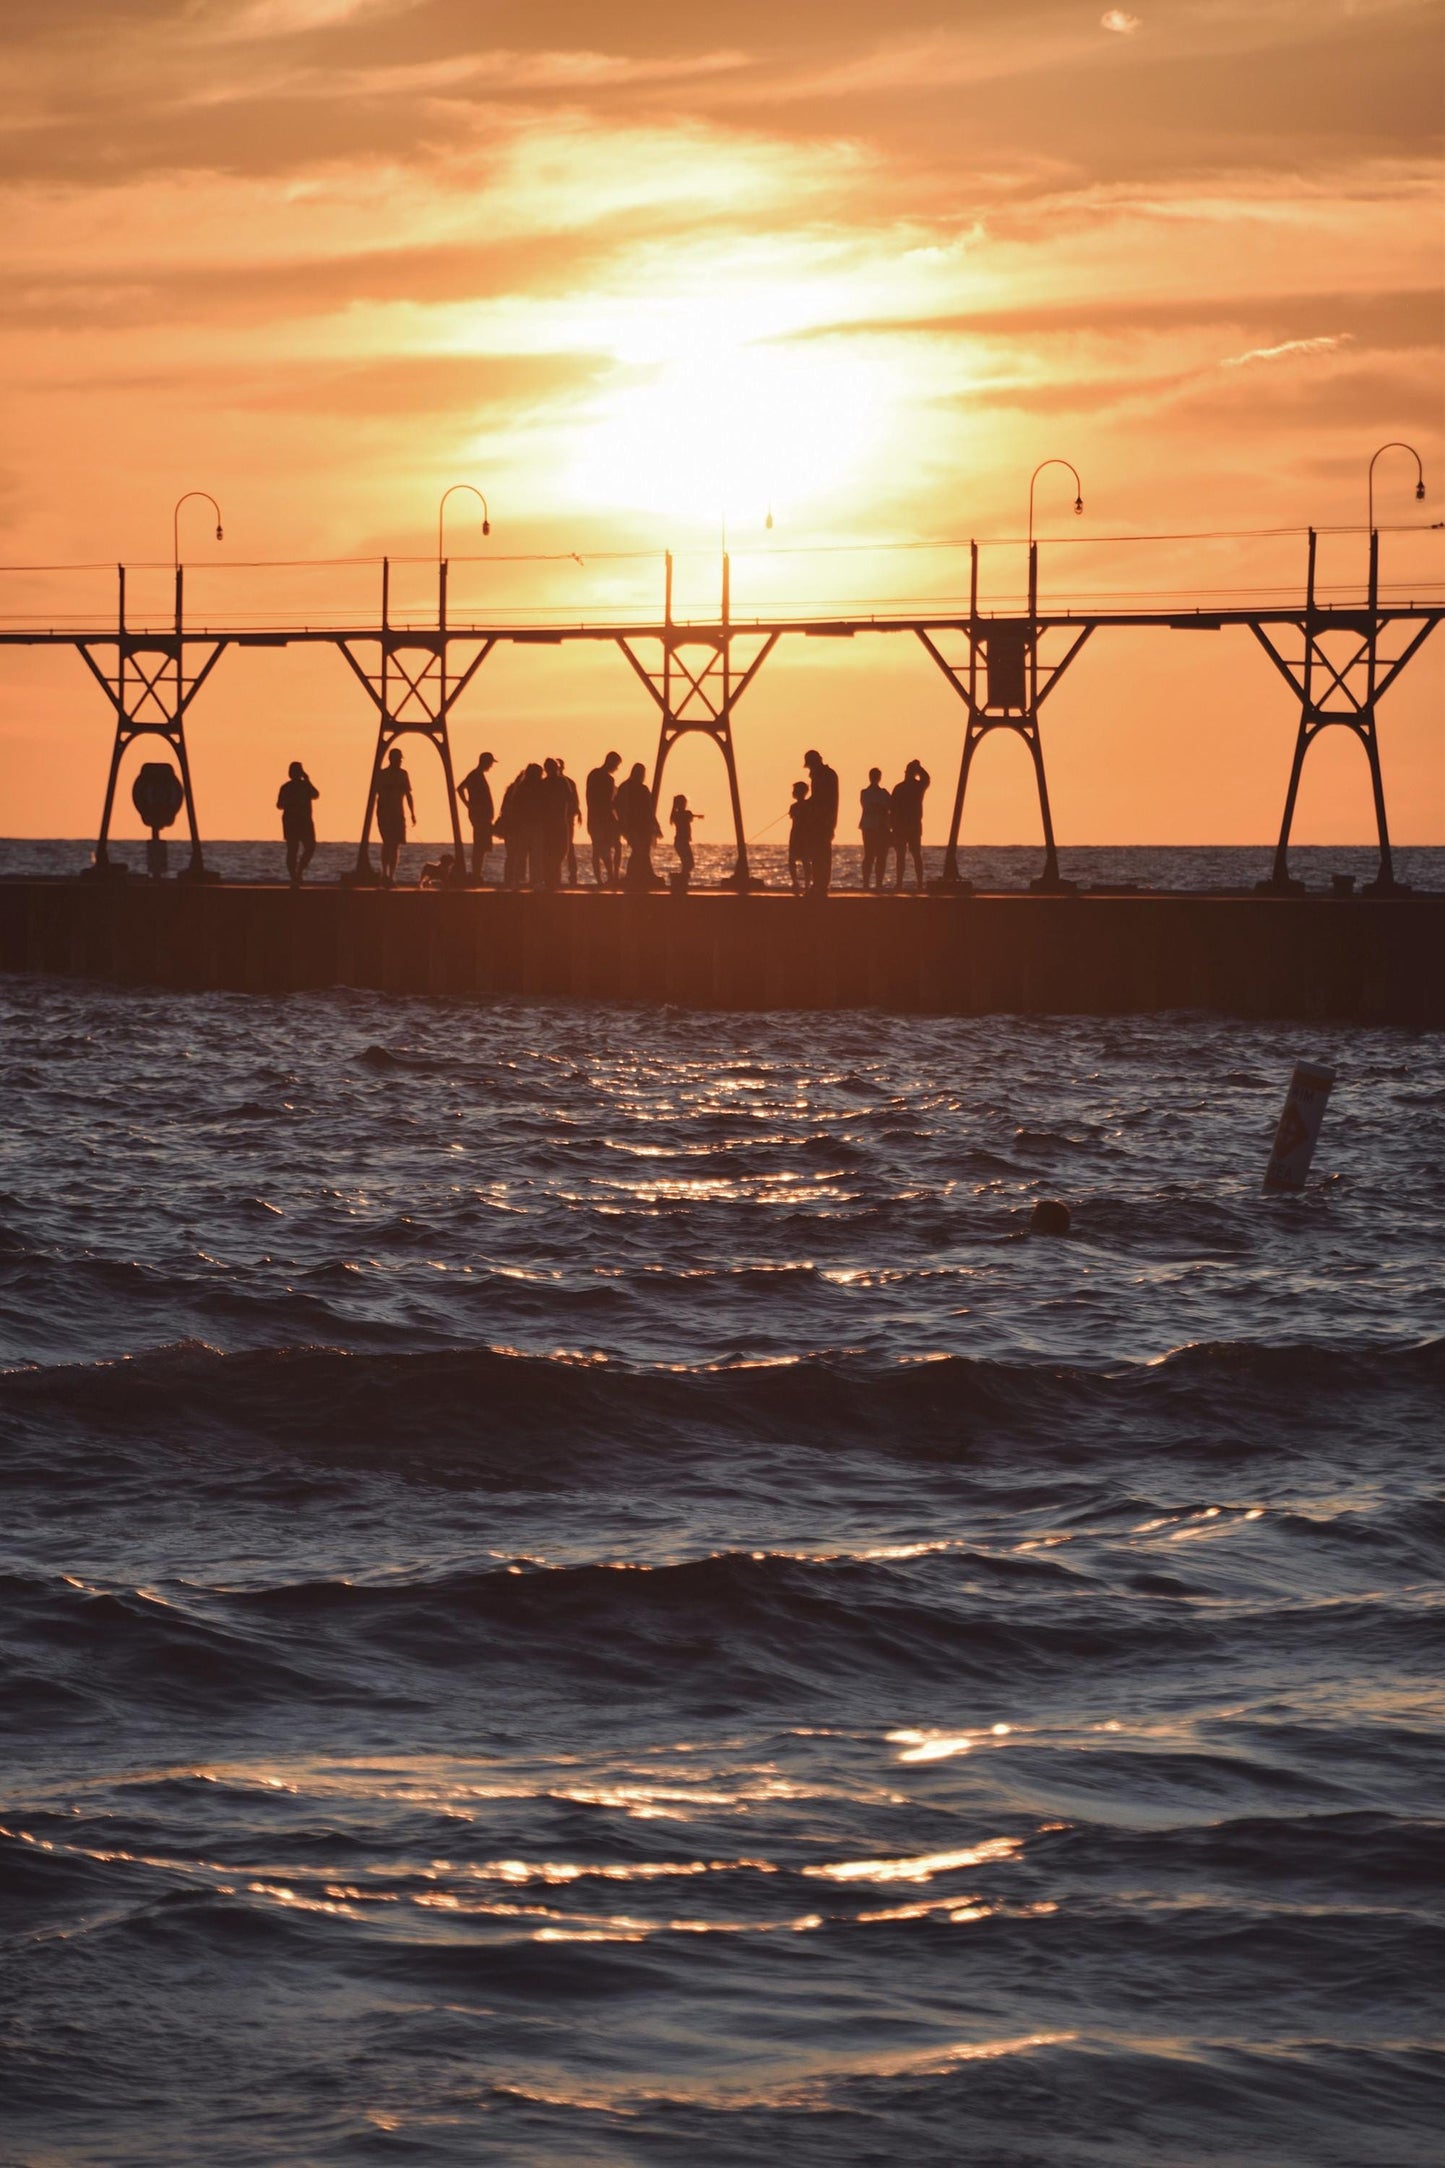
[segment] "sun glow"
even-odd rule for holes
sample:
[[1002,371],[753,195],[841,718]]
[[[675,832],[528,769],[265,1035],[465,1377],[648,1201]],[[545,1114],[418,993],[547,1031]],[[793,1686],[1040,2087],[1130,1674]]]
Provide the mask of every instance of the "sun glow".
[[726,520],[742,530],[760,531],[773,507],[810,520],[847,502],[883,451],[891,412],[890,383],[877,358],[823,342],[788,343],[766,332],[739,334],[739,321],[757,313],[726,293],[636,325],[621,354],[631,379],[605,395],[584,429],[569,482],[578,498],[601,507],[641,511],[715,533]]

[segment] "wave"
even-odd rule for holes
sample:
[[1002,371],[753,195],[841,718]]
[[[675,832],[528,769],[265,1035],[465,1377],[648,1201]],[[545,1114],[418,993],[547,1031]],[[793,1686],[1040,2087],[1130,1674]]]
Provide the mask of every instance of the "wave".
[[767,1364],[644,1367],[568,1354],[537,1356],[505,1348],[360,1353],[323,1345],[222,1352],[200,1341],[179,1342],[136,1356],[85,1364],[29,1365],[0,1372],[0,1437],[57,1450],[64,1434],[160,1444],[223,1438],[263,1439],[283,1448],[355,1450],[406,1471],[470,1453],[480,1466],[490,1445],[541,1444],[558,1460],[599,1444],[641,1454],[670,1451],[691,1434],[796,1444],[875,1446],[931,1458],[1026,1442],[1065,1460],[1126,1443],[1121,1422],[1138,1444],[1178,1431],[1181,1414],[1196,1447],[1223,1457],[1295,1430],[1302,1446],[1367,1412],[1372,1423],[1400,1418],[1434,1426],[1445,1401],[1445,1338],[1409,1346],[1357,1348],[1210,1341],[1188,1345],[1152,1362],[1103,1367],[948,1356],[880,1366],[843,1353]]

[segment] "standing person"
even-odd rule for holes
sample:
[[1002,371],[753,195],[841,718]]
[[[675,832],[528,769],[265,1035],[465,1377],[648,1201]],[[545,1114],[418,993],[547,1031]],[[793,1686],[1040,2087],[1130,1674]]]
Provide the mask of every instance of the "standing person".
[[881,892],[886,877],[891,811],[891,794],[881,784],[881,770],[875,767],[868,771],[868,784],[860,793],[860,829],[862,841],[862,888],[867,892],[871,885]]
[[901,891],[907,858],[911,856],[914,865],[916,892],[923,893],[922,840],[923,801],[931,779],[919,760],[913,759],[908,763],[904,777],[891,793],[891,820],[890,843],[896,858],[895,892]]
[[620,858],[620,835],[615,812],[615,774],[621,763],[621,755],[612,750],[598,767],[589,772],[585,785],[588,835],[591,844],[594,879],[598,888],[617,887],[619,878]]
[[657,886],[657,877],[651,861],[651,844],[662,834],[656,818],[643,764],[639,762],[633,765],[625,781],[615,791],[614,809],[621,836],[630,848],[624,884],[630,889],[645,890]]
[[788,868],[794,896],[803,896],[811,886],[815,860],[815,809],[806,783],[799,781],[794,784],[789,812],[790,822],[788,854]]
[[545,826],[549,808],[543,769],[539,763],[527,763],[516,785],[515,809],[517,885],[537,889],[545,884]]
[[320,794],[308,777],[301,762],[293,760],[289,765],[288,778],[278,791],[277,808],[281,813],[288,877],[292,886],[299,887],[316,848],[313,807]]
[[525,774],[524,769],[507,785],[495,823],[496,832],[503,838],[504,847],[503,884],[510,889],[521,885],[525,869],[522,857],[522,829],[520,812]]
[[566,865],[566,886],[574,889],[577,885],[577,866],[575,841],[576,829],[581,817],[581,810],[575,781],[566,774],[564,760],[559,755],[556,759],[556,768],[565,785],[567,797],[567,837],[565,857]]
[[692,841],[692,830],[695,820],[704,816],[695,813],[688,807],[685,794],[675,794],[671,807],[670,820],[674,835],[674,844],[679,863],[679,870],[674,879],[675,891],[680,894],[687,893],[695,863]]
[[826,894],[831,884],[832,847],[837,825],[839,806],[839,779],[836,771],[825,763],[818,751],[809,749],[804,756],[804,765],[809,770],[810,784],[809,798],[812,809],[813,860],[809,885],[811,891]]
[[381,877],[384,885],[395,885],[400,850],[406,836],[408,812],[414,827],[416,818],[410,778],[403,765],[401,750],[393,745],[385,765],[378,772],[375,783],[377,823],[380,839]]
[[495,808],[487,774],[495,763],[493,753],[481,752],[472,771],[457,786],[457,796],[467,810],[472,832],[471,876],[473,885],[482,885],[486,860],[494,840]]
[[556,757],[548,757],[544,764],[538,795],[542,885],[555,889],[561,885],[570,832],[570,786]]

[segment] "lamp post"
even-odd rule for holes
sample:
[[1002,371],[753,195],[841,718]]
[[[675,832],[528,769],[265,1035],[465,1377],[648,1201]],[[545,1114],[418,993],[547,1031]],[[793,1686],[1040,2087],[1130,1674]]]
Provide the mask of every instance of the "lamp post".
[[[725,502],[720,511],[721,569],[721,616],[724,627],[730,622],[730,561],[727,508]],[[774,527],[774,517],[771,503],[769,501],[764,524],[765,531],[771,532]]]
[[192,499],[200,499],[209,503],[216,516],[216,541],[223,541],[223,529],[220,509],[214,497],[204,490],[192,490],[183,494],[177,501],[173,510],[173,565],[178,573],[180,568],[179,549],[179,514],[183,505]]
[[1033,543],[1035,485],[1040,474],[1052,466],[1061,466],[1071,473],[1076,485],[1076,496],[1073,508],[1076,515],[1082,515],[1084,508],[1082,496],[1082,487],[1078,473],[1070,461],[1059,458],[1051,458],[1039,463],[1030,478],[1028,512],[1028,540],[1031,551]]
[[482,530],[484,537],[490,537],[491,529],[487,500],[479,488],[466,482],[449,486],[442,494],[438,509],[438,620],[440,629],[445,630],[446,612],[447,565],[444,554],[444,526],[446,505],[450,496],[459,492],[469,493],[476,497],[483,510]]
[[1037,564],[1034,537],[1034,506],[1035,488],[1039,475],[1049,467],[1056,466],[1065,468],[1075,480],[1076,494],[1073,508],[1076,516],[1082,515],[1084,508],[1081,482],[1076,468],[1067,459],[1051,458],[1040,463],[1030,477],[1028,511],[1028,612],[1031,620],[1037,614]]
[[440,499],[438,511],[438,558],[440,563],[444,556],[444,521],[446,504],[451,495],[460,492],[466,492],[475,496],[481,504],[483,512],[482,530],[484,537],[489,537],[491,532],[489,513],[486,497],[475,485],[462,483],[449,486]]
[[1415,495],[1417,501],[1423,501],[1426,495],[1422,464],[1420,456],[1414,447],[1399,440],[1393,440],[1376,450],[1369,463],[1367,485],[1368,529],[1372,535],[1375,529],[1373,506],[1373,479],[1376,462],[1386,452],[1392,449],[1399,449],[1408,453],[1415,461],[1417,472]]
[[175,621],[177,635],[181,632],[183,609],[183,570],[179,555],[179,514],[184,504],[194,498],[208,502],[216,516],[216,540],[223,541],[223,529],[220,509],[214,497],[208,491],[192,490],[184,493],[177,501],[173,509],[173,560]]

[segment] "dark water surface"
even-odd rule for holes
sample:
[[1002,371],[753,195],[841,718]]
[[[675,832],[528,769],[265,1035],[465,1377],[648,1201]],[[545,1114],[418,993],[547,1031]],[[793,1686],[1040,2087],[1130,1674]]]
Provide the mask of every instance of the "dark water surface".
[[[0,2160],[33,2168],[511,2163],[1414,2164],[1440,2159],[1440,1763],[1445,1055],[1440,1039],[1170,1017],[1106,1021],[723,1015],[331,997],[168,996],[1,981],[0,1428],[4,1766],[0,1778]],[[1301,1200],[1262,1199],[1256,1186],[1291,1060],[1307,1053],[1340,1067],[1313,1186]],[[1026,1235],[1029,1202],[1056,1193],[1077,1207],[1067,1242]]]

